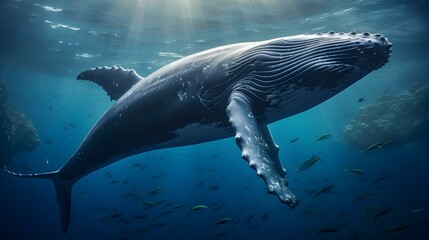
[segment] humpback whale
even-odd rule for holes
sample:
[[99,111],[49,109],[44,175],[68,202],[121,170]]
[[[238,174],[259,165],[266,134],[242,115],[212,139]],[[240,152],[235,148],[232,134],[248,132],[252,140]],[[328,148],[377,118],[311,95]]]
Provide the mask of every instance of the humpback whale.
[[298,204],[298,200],[288,187],[288,183],[285,178],[286,172],[279,158],[279,147],[272,138],[268,126],[271,123],[307,110],[327,100],[351,85],[372,71],[380,68],[387,63],[391,53],[391,44],[382,34],[358,33],[339,33],[329,32],[285,37],[265,41],[240,43],[218,47],[182,58],[165,66],[145,77],[141,77],[133,70],[120,67],[100,67],[88,69],[79,74],[78,79],[92,81],[100,85],[115,102],[98,121],[66,163],[58,170],[46,173],[24,174],[13,172],[4,167],[9,174],[22,177],[51,179],[55,185],[63,234],[67,231],[70,219],[71,191],[74,183],[85,176],[103,167],[130,156],[153,150],[201,143],[235,136],[236,143],[241,150],[241,155],[266,183],[268,193],[277,195],[281,202],[293,207]]

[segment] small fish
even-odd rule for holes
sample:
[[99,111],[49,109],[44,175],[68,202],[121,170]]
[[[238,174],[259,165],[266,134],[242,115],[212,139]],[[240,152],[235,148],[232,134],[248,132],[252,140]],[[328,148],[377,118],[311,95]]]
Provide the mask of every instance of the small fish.
[[135,230],[138,232],[147,232],[151,230],[148,228],[139,228]]
[[363,209],[365,211],[371,211],[380,209],[380,207],[378,206],[364,206]]
[[140,193],[135,189],[132,191],[127,193],[124,197],[124,199],[130,198],[131,197],[137,200],[142,200],[143,198],[139,195]]
[[389,140],[383,143],[380,147],[381,148],[383,148],[392,144],[396,142],[396,140],[392,140],[394,139],[390,140]]
[[374,183],[376,186],[378,182],[382,181],[391,177],[395,175],[394,174],[388,173],[387,173],[383,175],[378,178],[374,181]]
[[315,210],[309,209],[305,209],[307,210],[304,210],[302,214],[305,216],[309,216],[314,215],[317,213]]
[[69,126],[73,128],[77,128],[75,127],[77,126],[72,123],[68,123]]
[[350,211],[347,211],[343,212],[340,214],[339,215],[340,217],[344,217],[350,215]]
[[261,220],[265,220],[269,217],[268,213],[263,213],[265,214],[261,215]]
[[255,214],[252,214],[248,216],[246,222],[249,222],[253,219],[254,215]]
[[150,197],[151,197],[160,193],[164,191],[160,188],[162,187],[157,186],[156,188],[149,192],[148,193],[147,195]]
[[181,203],[176,205],[172,208],[175,209],[176,209],[176,210],[183,207],[185,204],[183,203]]
[[313,155],[310,159],[305,161],[299,168],[300,171],[303,171],[315,164],[316,162],[320,160],[320,159],[317,155]]
[[143,205],[147,207],[148,208],[154,207],[156,204],[156,202],[144,201],[145,202],[141,202],[140,205]]
[[214,186],[210,188],[209,191],[211,191],[216,190],[220,188],[219,186]]
[[222,237],[228,235],[228,232],[221,232],[219,233],[214,236],[215,238]]
[[171,209],[166,211],[165,211],[161,214],[162,216],[171,214],[175,212],[177,212],[177,210]]
[[214,227],[216,227],[216,226],[228,223],[232,221],[232,218],[229,218],[228,217],[220,219],[214,223]]
[[155,226],[159,228],[167,226],[168,224],[164,222],[159,222],[161,223],[157,223]]
[[162,199],[156,202],[157,206],[159,204],[161,204],[167,201],[166,199]]
[[46,164],[49,165],[49,161],[47,157],[45,159]]
[[362,151],[362,153],[366,153],[370,151],[375,149],[379,149],[383,144],[383,143],[378,142],[376,143],[375,143],[371,145],[365,150]]
[[369,222],[370,220],[371,222],[378,218],[387,214],[391,212],[392,210],[393,212],[393,208],[386,208],[382,210],[372,217],[369,218]]
[[130,166],[132,167],[139,167],[143,164],[139,163],[135,163]]
[[193,211],[205,209],[207,209],[207,206],[203,205],[197,205],[195,206],[190,209],[189,208],[189,213],[191,213]]
[[316,236],[317,235],[321,233],[329,233],[336,232],[340,231],[336,228],[321,228],[315,231]]
[[142,214],[137,216],[133,219],[137,219],[136,220],[145,218],[148,216],[146,214]]
[[126,184],[129,183],[129,180],[126,180],[122,182],[122,184]]
[[176,203],[172,202],[169,202],[165,204],[164,207],[170,207],[174,205]]
[[317,142],[324,140],[330,139],[329,138],[333,135],[327,134],[325,135],[324,135],[318,138],[316,141]]
[[107,208],[101,207],[96,209],[98,211],[106,211],[109,209]]
[[204,183],[205,182],[201,182],[197,184],[196,187],[202,186]]
[[358,102],[361,103],[366,99],[364,97],[360,97],[359,99],[358,97]]
[[346,169],[344,170],[347,171],[360,175],[364,175],[365,174],[363,170],[356,168],[350,168],[350,166]]
[[50,140],[45,140],[45,143],[50,144],[54,143]]
[[396,232],[404,230],[410,228],[410,226],[406,225],[398,225],[396,226],[392,226],[384,229],[384,232],[387,234],[394,232]]
[[353,200],[353,204],[354,204],[359,201],[361,200],[374,198],[376,197],[374,193],[366,193],[364,194],[363,194],[359,196]]
[[53,109],[53,106],[49,106],[48,109],[49,111]]
[[292,138],[294,139],[290,140],[290,143],[294,143],[298,141],[298,138]]
[[112,219],[118,218],[122,216],[122,213],[117,213],[115,214],[114,214],[109,218]]
[[216,212],[220,210],[222,208],[218,207],[214,207],[212,210],[212,212]]
[[409,212],[413,214],[423,213],[427,211],[428,210],[424,208],[420,208],[418,209],[414,209]]
[[331,191],[331,190],[335,188],[335,187],[334,185],[331,185],[327,186],[322,189],[318,192],[317,191],[316,196],[318,196],[323,193],[327,193]]
[[117,183],[117,181],[115,180],[110,183],[113,184]]

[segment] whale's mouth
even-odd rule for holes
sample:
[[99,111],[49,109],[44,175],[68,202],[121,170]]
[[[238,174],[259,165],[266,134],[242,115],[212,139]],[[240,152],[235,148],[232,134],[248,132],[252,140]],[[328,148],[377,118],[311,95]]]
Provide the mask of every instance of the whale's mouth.
[[371,34],[366,32],[359,34],[352,32],[347,35],[351,37],[351,42],[354,42],[350,54],[354,55],[355,59],[352,61],[344,60],[348,63],[369,71],[377,70],[384,66],[388,62],[392,52],[391,48],[393,45],[390,41],[381,34]]
[[366,45],[368,45],[367,50],[363,52],[364,56],[364,60],[366,58],[367,62],[360,67],[366,68],[370,70],[375,70],[379,69],[389,62],[389,60],[392,51],[391,48],[393,44],[391,43],[385,38],[380,35],[377,34],[373,36],[381,36],[379,37],[375,37],[376,40],[367,40],[367,41]]
[[375,69],[374,67],[373,70],[376,70],[382,67],[389,62],[389,59],[391,56],[392,51],[391,48],[393,44],[389,43],[384,47],[384,49],[382,53],[382,60],[379,65],[375,65]]

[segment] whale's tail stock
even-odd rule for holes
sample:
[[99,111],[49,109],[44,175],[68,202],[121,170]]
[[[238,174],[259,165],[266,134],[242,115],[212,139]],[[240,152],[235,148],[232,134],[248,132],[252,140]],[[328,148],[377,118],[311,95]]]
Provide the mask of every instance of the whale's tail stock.
[[51,172],[44,173],[28,174],[24,174],[18,173],[11,171],[4,166],[5,171],[9,174],[15,176],[29,178],[39,178],[48,179],[52,180],[55,186],[57,198],[57,201],[59,205],[61,222],[62,232],[66,233],[68,228],[70,219],[71,197],[71,190],[74,182],[65,180],[59,178],[59,170]]

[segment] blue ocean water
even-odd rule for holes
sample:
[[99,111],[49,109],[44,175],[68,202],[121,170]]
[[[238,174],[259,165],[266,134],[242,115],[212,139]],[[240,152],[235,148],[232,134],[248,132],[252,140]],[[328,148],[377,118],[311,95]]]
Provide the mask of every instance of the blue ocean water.
[[[134,69],[144,77],[167,64],[190,54],[226,44],[267,39],[298,34],[334,31],[383,33],[394,45],[389,63],[331,99],[308,111],[277,122],[269,126],[273,136],[280,148],[280,157],[288,173],[289,186],[300,200],[300,205],[293,209],[281,203],[276,196],[267,194],[265,184],[240,156],[240,152],[233,138],[190,146],[153,151],[127,158],[86,176],[74,185],[72,197],[72,217],[67,234],[61,234],[58,208],[53,184],[49,180],[17,178],[0,172],[0,239],[287,239],[427,239],[429,231],[429,197],[427,167],[427,139],[414,139],[365,154],[345,141],[343,129],[358,113],[361,107],[375,102],[385,91],[400,93],[416,82],[428,86],[428,18],[426,1],[384,0],[365,1],[361,0],[338,1],[226,0],[213,1],[191,0],[135,0],[55,1],[5,0],[0,3],[0,81],[8,88],[10,104],[25,113],[37,129],[41,142],[35,150],[14,155],[7,167],[17,172],[28,173],[52,171],[60,168],[79,145],[91,128],[112,103],[100,87],[90,82],[74,80],[80,72],[90,67],[115,65]],[[320,156],[320,161],[303,172],[298,170],[301,164],[313,155]],[[392,226],[409,226],[404,230],[387,234],[384,230]],[[361,175],[346,170],[348,166],[361,169],[366,173]],[[323,187],[335,185],[333,191],[316,195]],[[336,232],[314,234],[322,228],[334,228]],[[214,226],[220,218],[232,218],[231,222]],[[188,211],[195,205],[206,205],[204,210]],[[316,139],[327,134],[333,136],[316,144]],[[390,178],[373,183],[385,174],[391,174]],[[376,216],[386,209],[391,210],[383,216]],[[366,97],[363,103],[357,102],[360,97]]]

